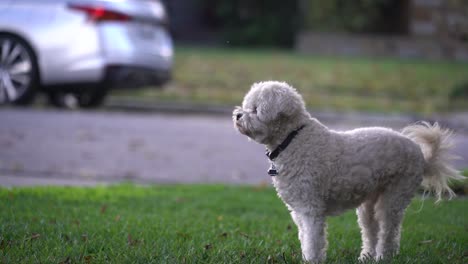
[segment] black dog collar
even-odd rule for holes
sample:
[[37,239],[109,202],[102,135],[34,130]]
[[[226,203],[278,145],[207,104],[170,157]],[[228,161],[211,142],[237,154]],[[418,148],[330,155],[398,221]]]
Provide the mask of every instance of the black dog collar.
[[278,172],[273,161],[283,150],[287,148],[287,147],[298,133],[301,130],[306,126],[302,124],[302,126],[295,130],[291,132],[283,142],[272,152],[266,151],[266,155],[270,160],[270,167],[267,173],[271,176],[275,176],[278,175]]
[[306,126],[304,125],[302,125],[302,126],[295,130],[290,133],[287,137],[275,150],[271,152],[267,150],[266,152],[266,156],[272,161],[285,149],[287,148],[287,147],[298,133],[301,130]]

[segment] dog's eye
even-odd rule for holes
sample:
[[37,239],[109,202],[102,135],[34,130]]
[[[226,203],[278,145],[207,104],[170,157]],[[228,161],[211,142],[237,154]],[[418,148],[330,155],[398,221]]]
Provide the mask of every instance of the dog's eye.
[[254,107],[251,112],[254,114],[257,114],[257,107]]

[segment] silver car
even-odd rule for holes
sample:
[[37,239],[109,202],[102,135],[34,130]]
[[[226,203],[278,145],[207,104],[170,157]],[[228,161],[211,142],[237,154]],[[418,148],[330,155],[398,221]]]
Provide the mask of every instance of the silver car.
[[167,28],[168,20],[165,8],[159,0],[0,0],[0,104],[11,102],[24,105],[32,102],[38,91],[46,92],[52,104],[61,106],[64,94],[73,94],[80,107],[94,107],[101,104],[110,88],[129,88],[148,85],[160,86],[170,79],[173,55],[173,44]]

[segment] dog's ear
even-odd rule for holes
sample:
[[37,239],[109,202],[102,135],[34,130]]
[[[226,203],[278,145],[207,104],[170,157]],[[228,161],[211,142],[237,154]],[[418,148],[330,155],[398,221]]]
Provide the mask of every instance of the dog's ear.
[[267,122],[272,121],[278,118],[280,112],[281,112],[280,108],[282,107],[280,101],[280,95],[275,90],[271,89],[272,90],[267,90],[262,92],[258,101],[257,112],[260,119]]
[[291,87],[284,83],[274,83],[273,86],[269,87],[261,92],[259,103],[257,109],[259,116],[259,118],[265,121],[271,121],[275,120],[279,118],[288,118],[292,117],[296,115],[303,109],[305,109],[304,103],[301,96],[297,93],[295,89]]

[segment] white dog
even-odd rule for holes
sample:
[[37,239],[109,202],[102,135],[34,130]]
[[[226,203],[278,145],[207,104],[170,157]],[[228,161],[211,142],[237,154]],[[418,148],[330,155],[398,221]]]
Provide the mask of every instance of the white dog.
[[295,89],[282,82],[269,81],[254,84],[246,95],[241,108],[237,107],[233,113],[233,121],[238,131],[257,142],[266,146],[271,165],[269,172],[279,196],[290,210],[292,218],[297,225],[303,257],[308,262],[322,262],[326,255],[326,217],[339,214],[348,209],[357,207],[357,214],[362,236],[362,248],[360,260],[368,258],[377,260],[398,253],[401,225],[404,212],[421,183],[427,188],[434,190],[440,200],[444,192],[454,196],[452,191],[447,185],[448,179],[464,179],[461,175],[449,165],[450,156],[447,152],[451,145],[449,138],[450,132],[442,129],[436,124],[423,123],[406,127],[401,133],[385,128],[363,128],[345,132],[337,132],[329,129],[308,114],[302,98]]

